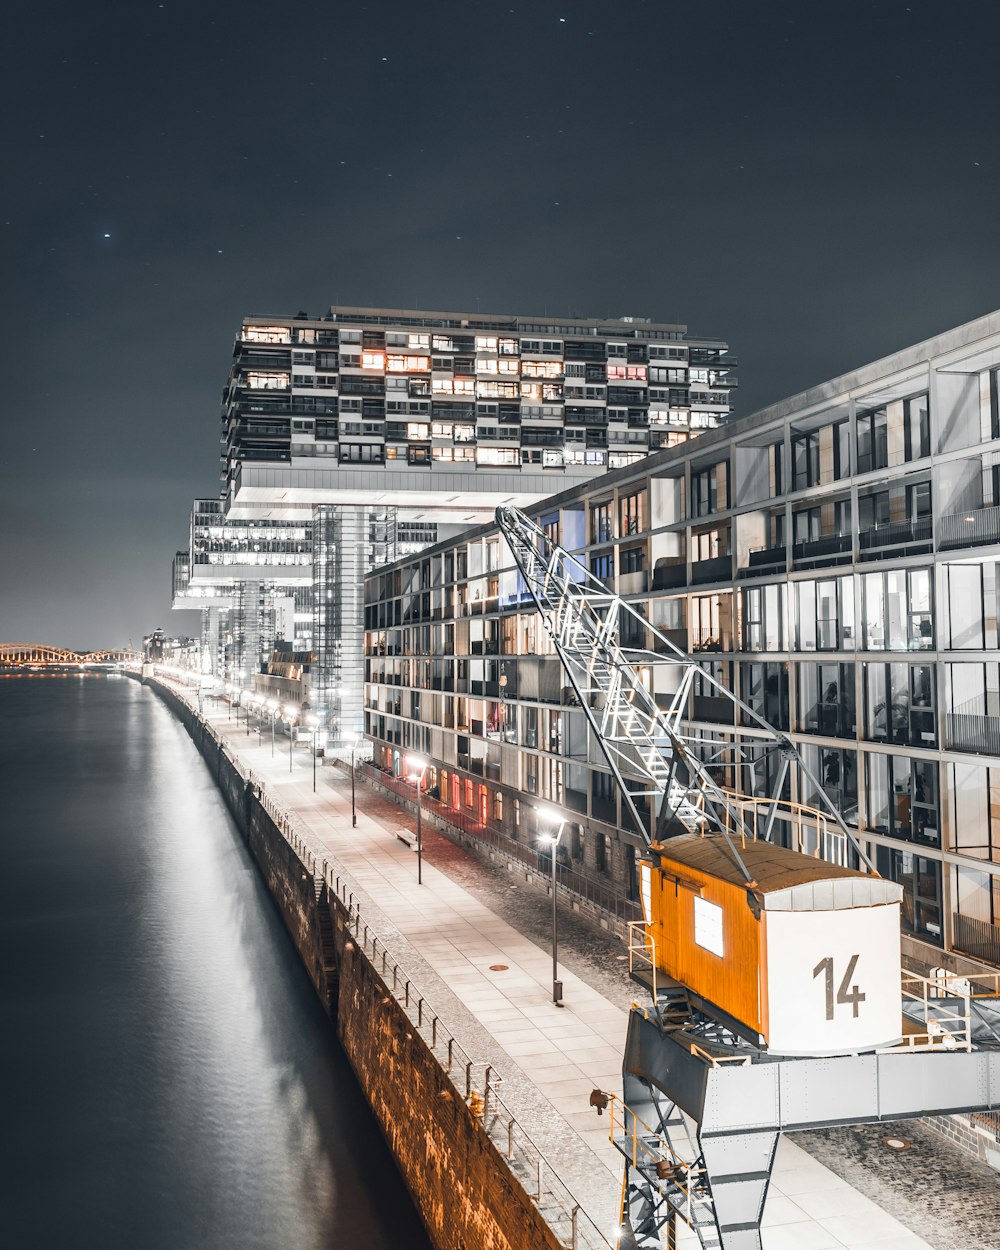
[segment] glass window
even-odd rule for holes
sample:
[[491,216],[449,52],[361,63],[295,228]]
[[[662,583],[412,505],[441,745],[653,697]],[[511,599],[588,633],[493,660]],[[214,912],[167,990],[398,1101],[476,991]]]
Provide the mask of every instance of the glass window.
[[801,732],[830,736],[855,737],[856,731],[855,664],[803,664],[798,666],[798,727]]
[[619,532],[622,537],[642,532],[646,528],[644,499],[645,495],[644,490],[619,498]]
[[940,946],[942,940],[941,915],[941,864],[935,860],[906,851],[883,847],[877,847],[877,866],[880,874],[903,885],[902,925],[905,930]]
[[853,579],[849,577],[796,582],[796,647],[802,651],[854,649],[854,604]]
[[[784,663],[757,663],[741,663],[741,697],[750,708],[776,729],[787,731],[789,727],[788,665]],[[752,725],[756,722],[744,712],[743,723]]]
[[910,569],[867,574],[864,578],[865,647],[870,650],[913,650],[932,649],[934,644],[931,582],[929,569]]
[[724,957],[723,924],[723,908],[695,895],[694,900],[694,943],[720,957]]
[[[804,744],[802,748],[803,759],[811,774],[817,779],[832,802],[847,823],[856,826],[858,822],[858,784],[856,751]],[[810,778],[803,774],[800,783],[800,801],[809,806],[824,807],[814,784]]]
[[923,458],[930,454],[930,427],[928,394],[925,393],[904,401],[905,457],[907,461]]
[[857,415],[858,473],[864,473],[888,466],[887,409],[883,407]]
[[864,669],[865,693],[865,736],[871,740],[933,748],[937,740],[935,686],[933,669],[928,665],[897,664],[865,664]]
[[770,584],[762,587],[744,588],[743,593],[743,648],[748,651],[784,651],[787,645],[784,620],[786,587],[782,584]]
[[866,796],[868,824],[872,830],[894,838],[939,846],[941,842],[938,797],[938,764],[934,761],[871,753],[866,756]]
[[591,530],[591,541],[597,543],[610,541],[613,536],[612,529],[612,505],[609,501],[595,505],[590,508]]

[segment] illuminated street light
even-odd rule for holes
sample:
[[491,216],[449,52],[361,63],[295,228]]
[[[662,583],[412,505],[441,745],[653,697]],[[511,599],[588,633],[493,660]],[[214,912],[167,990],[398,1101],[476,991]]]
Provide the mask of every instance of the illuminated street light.
[[276,715],[279,705],[277,701],[273,699],[268,699],[266,705],[271,715],[271,754],[273,759],[275,752],[275,723]]
[[289,726],[289,772],[292,773],[293,761],[294,728],[298,715],[297,709],[290,705],[286,705],[284,710],[285,718]]
[[312,739],[313,792],[316,793],[316,779],[317,729],[319,722],[319,718],[314,714],[310,713],[305,719],[307,727],[311,730]]
[[[351,795],[352,817],[352,827],[356,828],[357,824],[356,812],[355,789],[355,779],[356,765],[355,758],[360,739],[360,734],[354,733],[351,745]],[[418,796],[418,811],[419,809],[419,794]]]
[[558,978],[557,892],[557,851],[566,822],[565,818],[561,816],[554,809],[538,809],[538,821],[548,825],[559,825],[556,833],[546,832],[540,833],[538,839],[540,845],[551,848],[552,936],[552,1001],[557,1006],[562,1006],[563,988]]
[[429,764],[427,760],[418,756],[407,756],[407,765],[413,772],[408,779],[416,782],[417,792],[417,874],[418,884],[422,884],[422,848],[421,791]]

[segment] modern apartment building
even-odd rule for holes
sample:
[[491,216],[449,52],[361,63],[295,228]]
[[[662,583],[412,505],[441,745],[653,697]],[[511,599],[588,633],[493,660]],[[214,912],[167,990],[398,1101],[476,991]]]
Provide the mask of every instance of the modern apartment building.
[[[236,639],[225,672],[244,679],[277,634],[266,625],[275,600],[294,584],[296,623],[309,627],[311,701],[336,734],[362,730],[363,578],[373,568],[487,519],[500,502],[523,506],[712,428],[726,419],[736,375],[725,342],[687,337],[685,327],[632,318],[589,320],[335,307],[322,317],[247,317],[237,339],[222,408],[221,549],[198,550],[200,525],[192,529],[189,585],[176,606],[191,606],[190,597],[211,587],[219,620],[206,625],[207,653],[217,655],[220,629]],[[303,532],[312,554],[293,550],[294,566],[242,567],[231,548],[245,526],[249,552],[268,528],[267,543],[286,544],[288,532]]]
[[[1000,963],[1000,400],[1000,313],[993,314],[567,491],[528,509],[540,525],[714,676],[791,738],[848,823],[857,829],[882,874],[903,884],[905,925],[914,940]],[[535,846],[537,805],[555,807],[568,822],[568,868],[580,878],[635,897],[636,834],[624,822],[615,784],[532,607],[524,601],[508,550],[495,525],[485,525],[372,574],[366,581],[366,726],[378,768],[399,776],[408,750],[430,758],[429,799],[441,816],[500,841]],[[688,731],[747,740],[753,731],[730,701],[696,680],[687,711]],[[809,783],[799,774],[787,797],[812,805]],[[760,760],[760,792],[773,777],[766,756]]]

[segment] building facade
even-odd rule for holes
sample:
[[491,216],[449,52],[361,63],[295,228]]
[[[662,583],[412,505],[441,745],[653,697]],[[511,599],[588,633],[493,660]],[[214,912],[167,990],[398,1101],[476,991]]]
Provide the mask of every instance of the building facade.
[[[905,928],[918,941],[1000,963],[1000,576],[1000,314],[993,314],[649,458],[559,494],[528,510],[539,524],[709,672],[791,739],[885,876],[903,884]],[[538,804],[555,807],[568,822],[567,860],[581,875],[634,898],[637,834],[624,823],[616,787],[533,610],[524,603],[506,546],[495,526],[488,524],[373,574],[366,581],[366,727],[377,767],[399,776],[408,750],[430,758],[429,790],[444,815],[493,837],[534,845]],[[689,731],[746,737],[751,731],[731,702],[696,680],[687,710]],[[789,800],[813,805],[804,774],[790,784]],[[771,764],[761,759],[759,789],[766,793]]]
[[[309,624],[311,702],[336,737],[363,730],[363,579],[372,569],[488,519],[500,502],[522,506],[717,426],[727,417],[736,374],[725,342],[687,337],[686,328],[638,319],[560,319],[335,307],[322,317],[249,317],[241,328],[223,398],[221,470],[223,490],[216,510],[192,528],[188,585],[178,607],[209,588],[216,601],[207,607],[206,655],[220,655],[219,631],[234,638],[220,675],[247,682],[279,636],[267,624],[275,600],[294,581],[296,621]],[[250,527],[247,550],[255,550],[264,526],[309,534],[309,586],[300,585],[306,566],[238,567],[239,527]],[[205,526],[224,530],[219,552],[197,550]]]

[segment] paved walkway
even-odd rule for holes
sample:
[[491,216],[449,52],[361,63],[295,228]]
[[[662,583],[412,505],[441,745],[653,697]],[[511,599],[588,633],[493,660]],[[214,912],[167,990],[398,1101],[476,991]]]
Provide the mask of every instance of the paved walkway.
[[[350,780],[334,767],[319,768],[315,795],[309,754],[296,749],[290,773],[288,740],[279,738],[273,758],[267,729],[261,739],[211,704],[205,713],[248,766],[264,780],[274,801],[293,815],[357,885],[363,913],[463,1046],[499,1068],[519,1120],[557,1167],[563,1179],[599,1228],[614,1228],[621,1181],[621,1159],[607,1139],[607,1124],[587,1104],[593,1088],[619,1090],[627,994],[602,994],[600,977],[580,976],[562,964],[565,1006],[559,1009],[551,1003],[551,951],[510,924],[482,890],[471,891],[462,884],[471,855],[436,835],[426,835],[422,886],[416,883],[416,854],[392,834],[397,827],[413,827],[413,818],[357,784],[357,829],[351,826]],[[781,1140],[765,1215],[764,1250],[920,1250],[931,1245],[785,1137]],[[682,1246],[698,1244],[682,1225]],[[534,893],[539,908],[548,908],[547,900]],[[617,964],[620,980],[627,986],[623,964]]]

